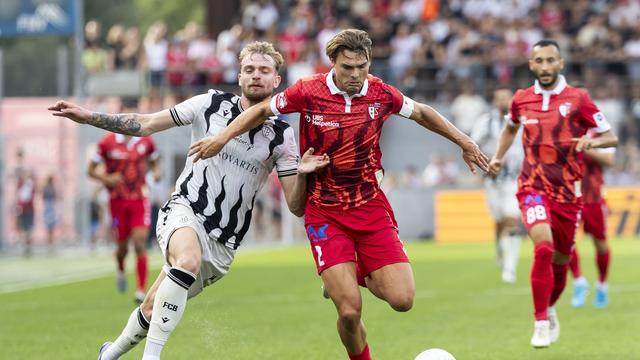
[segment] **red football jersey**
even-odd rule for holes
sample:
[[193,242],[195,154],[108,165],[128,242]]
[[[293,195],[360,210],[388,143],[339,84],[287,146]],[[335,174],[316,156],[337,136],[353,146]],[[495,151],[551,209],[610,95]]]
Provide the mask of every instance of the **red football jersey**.
[[317,154],[327,153],[331,159],[331,163],[327,170],[310,175],[308,185],[310,201],[320,206],[340,207],[346,209],[358,206],[375,197],[379,190],[379,182],[384,174],[381,162],[380,139],[382,126],[389,116],[396,113],[408,118],[412,114],[414,102],[395,88],[386,84],[379,78],[369,75],[359,93],[350,96],[335,85],[332,72],[314,75],[300,80],[271,99],[271,108],[274,114],[298,112],[300,116],[300,149],[302,153],[312,146]]
[[583,154],[575,150],[576,143],[571,139],[582,137],[590,128],[598,134],[610,130],[610,125],[589,96],[586,90],[572,87],[567,84],[563,76],[560,76],[557,86],[551,90],[543,90],[537,82],[530,88],[517,91],[512,101],[509,120],[515,124],[522,124],[524,128],[522,137],[525,157],[518,181],[520,191],[538,190],[559,203],[575,203],[581,195],[581,182],[583,175]]
[[109,133],[102,138],[98,145],[97,153],[94,161],[99,162],[105,162],[106,173],[121,173],[123,177],[123,182],[113,188],[109,189],[111,199],[138,199],[146,197],[142,190],[146,186],[145,177],[147,170],[146,161],[158,159],[158,154],[153,141],[151,137],[133,137],[126,143],[125,136],[120,134]]

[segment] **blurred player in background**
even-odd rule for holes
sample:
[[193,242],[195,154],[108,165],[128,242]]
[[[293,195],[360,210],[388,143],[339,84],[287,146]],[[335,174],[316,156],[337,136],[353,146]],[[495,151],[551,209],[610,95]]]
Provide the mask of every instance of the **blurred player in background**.
[[[496,223],[496,247],[498,260],[502,271],[502,280],[506,283],[514,283],[516,279],[516,270],[520,251],[521,233],[520,213],[516,196],[517,190],[517,180],[524,156],[520,137],[515,138],[516,145],[506,153],[500,172],[494,176],[487,174],[484,182],[489,209]],[[476,123],[471,134],[472,139],[477,142],[484,154],[495,154],[500,131],[504,126],[513,94],[509,89],[499,89],[494,92],[494,108]]]
[[34,204],[36,189],[36,178],[32,168],[25,163],[23,150],[19,148],[16,155],[16,167],[14,171],[14,176],[16,180],[16,201],[15,206],[16,226],[18,237],[18,242],[24,244],[24,256],[29,257],[32,253],[32,237],[34,224],[35,210]]
[[[176,190],[161,209],[157,231],[158,242],[165,256],[166,264],[141,305],[132,312],[122,333],[113,343],[107,342],[100,348],[99,360],[117,359],[132,348],[148,335],[143,360],[159,359],[163,347],[183,315],[188,298],[198,295],[204,288],[225,276],[250,225],[255,198],[275,167],[289,208],[296,216],[301,216],[306,198],[306,174],[327,167],[329,159],[326,155],[320,156],[313,155],[313,149],[307,150],[300,160],[293,130],[288,124],[273,117],[246,134],[237,137],[216,157],[205,161],[195,162],[188,158],[183,171],[176,182]],[[270,97],[281,80],[279,73],[284,58],[267,42],[253,42],[244,47],[239,56],[240,65],[239,82],[242,92],[241,96],[214,90],[191,98],[171,108],[152,114],[107,114],[95,113],[66,102],[59,102],[49,108],[55,115],[67,117],[79,123],[85,123],[112,131],[141,136],[178,126],[192,125],[192,143],[222,131],[245,109]]]
[[[584,232],[592,237],[596,250],[596,262],[598,273],[598,280],[595,286],[595,296],[592,305],[597,308],[603,308],[608,306],[608,293],[607,278],[610,261],[610,250],[607,242],[606,227],[606,220],[608,212],[604,195],[603,169],[615,164],[615,148],[585,150],[585,171],[582,183],[582,198],[584,203],[581,214]],[[574,291],[571,302],[574,307],[583,307],[588,291],[588,283],[581,271],[577,248],[575,248],[569,264],[574,280]]]
[[[117,265],[117,287],[120,292],[125,292],[127,288],[125,266],[125,259],[128,252],[129,240],[133,242],[136,255],[137,285],[135,296],[136,301],[140,302],[144,299],[148,272],[148,263],[145,242],[148,236],[150,221],[150,207],[145,179],[148,162],[155,176],[160,177],[160,171],[157,160],[158,156],[154,142],[151,137],[141,137],[110,133],[102,138],[98,144],[95,156],[89,163],[88,172],[89,176],[99,181],[109,190],[110,198],[110,209],[113,234],[117,243],[115,254]],[[123,99],[122,112],[135,112],[137,108],[137,102],[129,99]]]
[[[560,329],[555,304],[565,287],[567,269],[574,243],[578,217],[582,207],[580,187],[583,174],[583,150],[611,147],[617,145],[617,137],[611,132],[609,123],[593,102],[587,91],[570,86],[560,73],[564,66],[558,44],[552,40],[541,40],[535,44],[529,62],[529,67],[536,79],[534,85],[515,94],[506,126],[502,130],[496,153],[491,161],[491,171],[496,175],[504,163],[504,155],[513,142],[520,125],[524,126],[522,138],[525,152],[525,159],[518,181],[518,198],[524,224],[534,243],[534,257],[531,273],[531,285],[533,298],[535,323],[531,344],[534,348],[547,347],[559,339]],[[593,138],[587,135],[589,128],[599,135]]]
[[264,122],[267,117],[284,113],[300,112],[300,138],[302,151],[312,148],[329,155],[332,161],[327,171],[313,174],[309,177],[309,195],[304,211],[306,228],[316,266],[326,289],[338,312],[338,332],[350,359],[365,360],[371,359],[364,325],[361,319],[362,299],[358,285],[367,286],[372,293],[385,301],[396,311],[409,311],[413,305],[415,288],[412,269],[400,238],[393,211],[379,185],[383,175],[379,142],[383,124],[393,114],[412,119],[422,126],[443,136],[460,146],[464,160],[474,173],[476,165],[487,170],[488,160],[475,143],[429,106],[414,102],[395,88],[368,74],[371,58],[371,41],[367,33],[360,30],[348,29],[338,33],[327,43],[326,52],[334,67],[330,72],[303,78],[267,102],[263,102],[242,113],[231,125],[221,132],[191,145],[190,154],[196,154],[196,159],[206,159],[218,154],[229,141]]

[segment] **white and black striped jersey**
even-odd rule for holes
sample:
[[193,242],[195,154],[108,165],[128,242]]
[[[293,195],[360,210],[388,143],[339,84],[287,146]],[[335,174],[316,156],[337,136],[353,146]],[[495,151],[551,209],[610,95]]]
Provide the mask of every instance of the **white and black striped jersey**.
[[[501,132],[507,120],[497,112],[499,111],[495,109],[480,117],[472,129],[471,137],[485,154],[490,157],[494,155],[497,149],[498,140]],[[515,138],[513,143],[505,155],[502,168],[496,179],[490,179],[487,181],[517,181],[524,158],[524,154],[521,137],[521,131],[519,131]]]
[[[263,124],[235,138],[226,145],[217,156],[193,163],[192,157],[187,159],[184,169],[176,182],[176,189],[168,203],[163,208],[165,215],[169,213],[171,203],[175,202],[190,206],[203,225],[210,238],[235,249],[239,246],[250,225],[256,195],[265,183],[271,171],[275,166],[279,177],[296,175],[299,155],[293,129],[284,121],[271,117]],[[228,125],[243,111],[238,95],[211,90],[206,94],[198,95],[183,102],[170,109],[171,115],[177,126],[192,125],[191,138],[192,143],[220,132]]]

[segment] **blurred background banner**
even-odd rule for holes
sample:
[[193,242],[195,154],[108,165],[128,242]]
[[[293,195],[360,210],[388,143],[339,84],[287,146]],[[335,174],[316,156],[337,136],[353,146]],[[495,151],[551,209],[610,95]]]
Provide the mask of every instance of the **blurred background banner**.
[[0,3],[0,37],[12,37],[55,34],[58,35],[72,35],[75,31],[76,0],[2,0]]

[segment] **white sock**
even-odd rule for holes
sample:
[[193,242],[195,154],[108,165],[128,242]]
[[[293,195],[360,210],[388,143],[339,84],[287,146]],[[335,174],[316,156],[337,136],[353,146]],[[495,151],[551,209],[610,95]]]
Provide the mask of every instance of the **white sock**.
[[149,327],[149,322],[144,317],[140,308],[138,306],[131,314],[125,327],[119,337],[115,340],[113,344],[106,349],[102,356],[102,360],[113,360],[117,359],[137,345],[140,341],[146,337]]
[[161,283],[156,293],[153,306],[152,319],[150,325],[143,359],[159,359],[160,353],[164,345],[182,317],[187,301],[188,289],[197,277],[192,273],[178,267],[174,267],[167,273],[167,276]]
[[510,259],[509,262],[514,275],[516,274],[516,271],[520,253],[521,237],[516,235],[511,235],[507,237],[506,241],[510,243],[509,250],[509,254],[507,255]]
[[580,277],[574,279],[574,284],[587,284],[587,281],[585,277],[581,275]]

